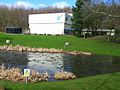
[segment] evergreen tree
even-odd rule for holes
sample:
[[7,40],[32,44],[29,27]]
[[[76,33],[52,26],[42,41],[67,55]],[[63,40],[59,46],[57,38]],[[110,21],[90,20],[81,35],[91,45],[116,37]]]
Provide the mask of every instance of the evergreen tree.
[[85,0],[77,0],[75,5],[76,6],[72,8],[73,12],[73,16],[72,20],[73,24],[72,23],[72,28],[76,29],[75,30],[74,34],[77,35],[81,35],[81,33],[84,27],[84,24],[83,17],[84,19],[83,10],[84,3],[87,1]]

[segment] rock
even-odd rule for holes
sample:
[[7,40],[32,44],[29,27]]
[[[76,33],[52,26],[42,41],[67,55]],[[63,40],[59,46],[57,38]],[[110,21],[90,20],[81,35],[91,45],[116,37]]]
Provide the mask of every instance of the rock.
[[21,46],[18,50],[18,51],[22,52],[23,50]]
[[14,51],[18,51],[23,52],[23,51],[34,52],[42,52],[55,53],[61,53],[68,54],[77,55],[82,54],[89,55],[93,55],[89,52],[85,52],[71,51],[72,52],[68,51],[64,51],[61,49],[49,48],[51,49],[45,48],[34,48],[26,47],[18,45],[14,46],[10,45],[9,46],[5,45],[4,46],[0,46],[0,50]]
[[29,53],[31,50],[31,48],[28,47],[27,50]]
[[89,52],[82,52],[82,54],[89,55],[93,55]]

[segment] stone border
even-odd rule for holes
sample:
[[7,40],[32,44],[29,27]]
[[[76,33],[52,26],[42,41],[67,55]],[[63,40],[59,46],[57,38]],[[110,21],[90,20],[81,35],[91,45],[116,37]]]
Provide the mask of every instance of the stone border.
[[0,46],[0,50],[10,51],[14,51],[25,52],[34,52],[47,53],[61,53],[65,54],[78,55],[82,55],[80,54],[87,55],[91,55],[93,54],[89,52],[85,52],[73,51],[65,51],[61,49],[49,48],[51,49],[45,48],[32,48],[19,45],[14,46],[10,45],[9,46],[7,45],[3,45],[5,46]]

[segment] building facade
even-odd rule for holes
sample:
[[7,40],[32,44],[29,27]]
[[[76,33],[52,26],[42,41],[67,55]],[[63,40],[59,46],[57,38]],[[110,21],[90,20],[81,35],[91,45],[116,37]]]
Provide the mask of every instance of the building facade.
[[[71,18],[72,18],[72,14],[60,13],[50,13],[46,14],[31,14],[29,15],[29,19],[28,23],[29,21],[29,25],[30,33],[33,34],[38,34],[49,35],[47,34],[56,35],[62,35],[66,34],[72,30],[71,27],[72,23]],[[67,33],[65,32],[68,31]]]

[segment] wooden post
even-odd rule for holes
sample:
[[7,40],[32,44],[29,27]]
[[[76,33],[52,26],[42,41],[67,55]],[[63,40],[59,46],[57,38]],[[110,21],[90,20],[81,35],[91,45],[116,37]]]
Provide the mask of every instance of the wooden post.
[[28,77],[26,77],[26,84],[28,84]]

